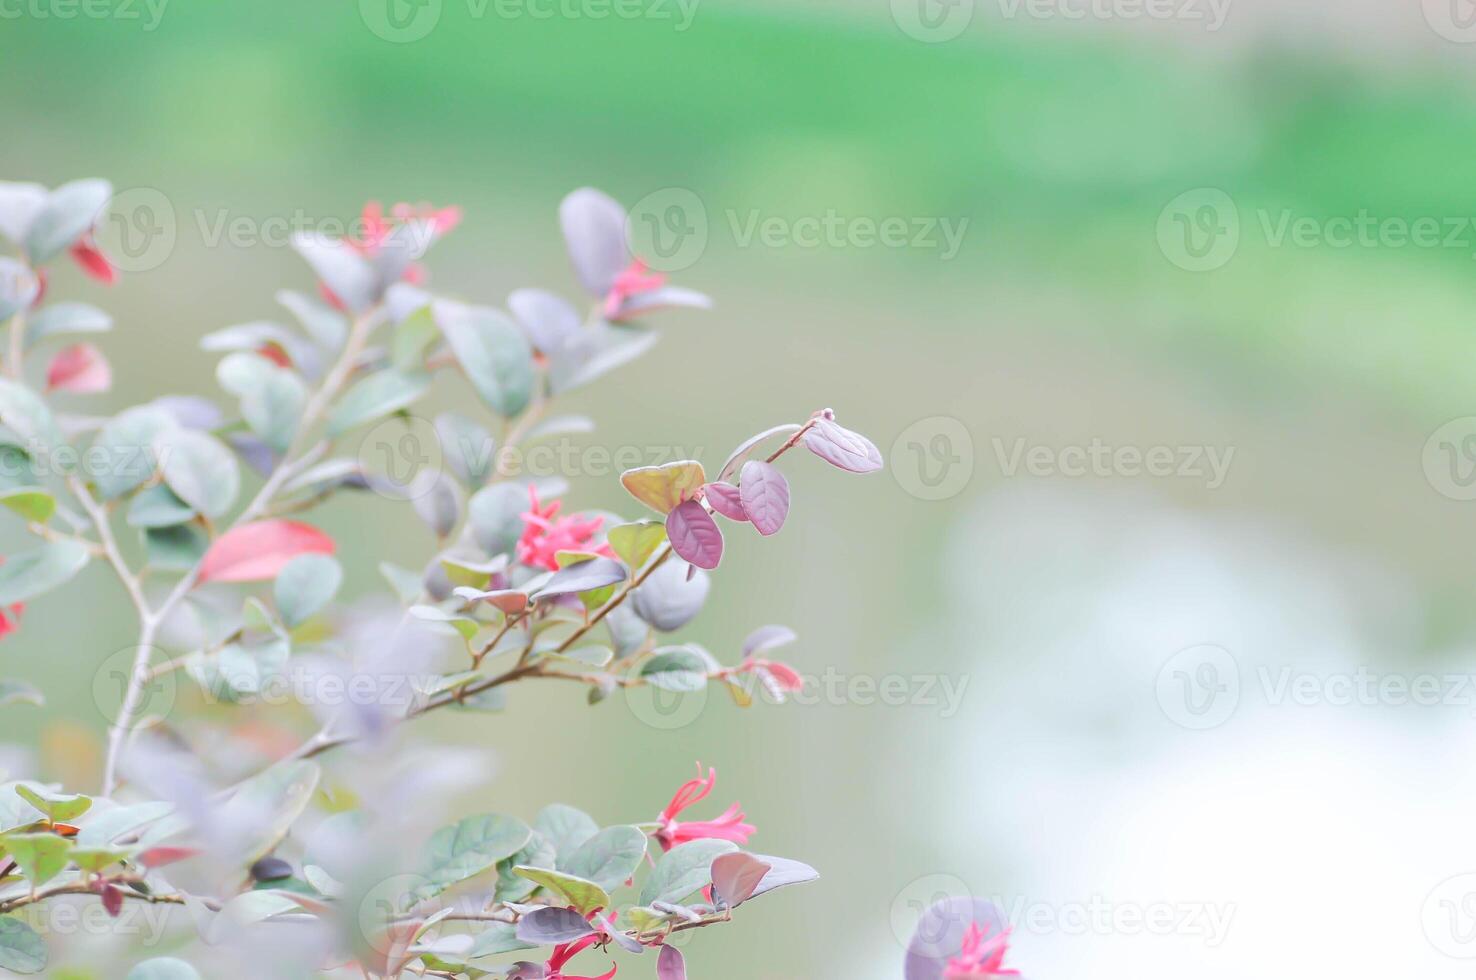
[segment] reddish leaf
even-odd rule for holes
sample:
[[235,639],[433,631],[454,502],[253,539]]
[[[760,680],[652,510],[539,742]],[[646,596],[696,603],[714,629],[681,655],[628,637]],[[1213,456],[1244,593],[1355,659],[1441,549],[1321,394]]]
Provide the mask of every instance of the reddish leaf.
[[781,472],[774,466],[764,461],[752,460],[743,464],[740,474],[740,494],[743,507],[756,529],[764,536],[775,534],[784,524],[790,506],[790,493],[787,481]]
[[657,967],[657,980],[686,980],[687,976],[683,955],[675,946],[663,945],[658,956]]
[[112,377],[109,364],[100,350],[92,344],[80,343],[65,347],[54,356],[48,367],[47,376],[48,389],[82,393],[96,393],[110,389]]
[[117,918],[121,913],[124,902],[124,895],[122,889],[110,882],[102,886],[101,895],[102,904],[110,917]]
[[316,528],[300,522],[278,519],[269,519],[240,526],[229,531],[214,541],[202,560],[199,581],[240,582],[264,581],[273,579],[290,560],[300,555],[310,553],[332,554],[336,549],[333,540]]
[[144,851],[138,855],[138,862],[148,868],[158,868],[184,860],[194,856],[200,852],[196,849],[188,847],[164,845],[154,847]]
[[883,465],[881,453],[866,437],[845,428],[826,418],[819,418],[804,435],[804,443],[813,453],[841,469],[857,473],[867,473],[881,469]]
[[722,855],[713,860],[711,868],[714,888],[718,897],[730,907],[736,908],[750,897],[772,866],[745,852],[735,852]]
[[734,521],[747,521],[749,517],[744,508],[739,488],[731,484],[723,482],[708,483],[704,488],[705,498],[715,511]]
[[688,500],[675,507],[667,517],[666,526],[669,540],[674,551],[693,566],[708,569],[716,568],[721,560],[723,548],[723,539],[720,529],[705,508],[698,501]]

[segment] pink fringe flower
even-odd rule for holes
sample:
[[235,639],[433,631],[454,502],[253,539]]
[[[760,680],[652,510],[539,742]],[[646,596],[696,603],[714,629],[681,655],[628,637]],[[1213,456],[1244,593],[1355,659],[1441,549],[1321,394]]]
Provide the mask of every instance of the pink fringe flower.
[[678,821],[678,816],[685,810],[706,798],[714,788],[717,776],[716,769],[709,769],[705,778],[699,762],[698,778],[687,782],[677,792],[657,819],[661,826],[654,837],[665,851],[692,840],[714,838],[745,844],[757,828],[743,822],[745,817],[740,804],[735,802],[715,820],[690,822]]
[[611,320],[617,318],[628,299],[657,289],[665,284],[666,278],[662,273],[650,271],[644,262],[637,258],[617,275],[606,296],[604,306],[604,315]]
[[556,500],[545,506],[541,505],[535,487],[530,484],[531,509],[521,515],[525,523],[524,531],[516,546],[516,555],[519,561],[531,567],[540,567],[553,571],[559,568],[557,556],[560,551],[590,552],[611,558],[615,555],[607,543],[592,547],[591,542],[603,524],[603,518],[556,517],[563,502]]
[[944,972],[943,980],[985,980],[996,977],[1019,976],[1018,970],[1004,968],[1003,961],[1008,949],[1009,929],[990,936],[978,923],[971,923],[963,941],[962,947],[958,955],[949,960]]
[[609,980],[616,975],[618,967],[612,966],[611,970],[598,977],[575,976],[562,972],[562,968],[575,956],[601,939],[601,934],[595,933],[571,943],[556,946],[545,967],[545,980]]

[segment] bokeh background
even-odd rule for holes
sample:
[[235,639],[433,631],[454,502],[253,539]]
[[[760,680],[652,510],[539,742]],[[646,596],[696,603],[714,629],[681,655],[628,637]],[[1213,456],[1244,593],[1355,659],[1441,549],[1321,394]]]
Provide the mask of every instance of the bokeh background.
[[[1466,976],[1476,952],[1476,683],[1476,501],[1476,265],[1476,43],[1464,1],[1271,3],[862,0],[810,5],[642,0],[614,16],[600,0],[403,2],[310,0],[240,3],[29,0],[1,11],[5,179],[101,177],[168,202],[168,234],[109,292],[64,269],[52,286],[113,310],[114,410],[164,391],[211,394],[213,363],[197,336],[232,323],[280,316],[272,293],[312,283],[289,248],[221,237],[223,223],[346,221],[367,198],[462,204],[468,219],[432,256],[435,288],[496,305],[520,285],[574,292],[554,214],[564,192],[592,183],[651,216],[682,247],[673,279],[714,295],[715,311],[666,313],[655,353],[570,399],[601,422],[588,444],[687,447],[713,465],[749,433],[827,405],[888,452],[888,471],[862,480],[796,459],[792,524],[773,541],[736,535],[706,614],[686,635],[729,655],[750,627],[780,621],[799,631],[798,667],[842,678],[840,695],[743,712],[717,695],[679,729],[652,728],[617,700],[587,711],[573,689],[518,690],[505,715],[427,719],[422,735],[492,749],[498,763],[457,805],[531,814],[557,798],[611,821],[650,819],[699,758],[720,768],[719,806],[738,798],[760,828],[754,847],[814,862],[824,880],[755,905],[735,928],[704,930],[688,947],[699,975],[714,980],[900,977],[902,942],[923,902],[959,890],[999,899],[1017,919],[1014,961],[1029,977]],[[11,756],[49,778],[94,782],[103,720],[92,707],[92,672],[133,633],[118,585],[94,567],[71,589],[36,602],[0,651],[3,673],[40,683],[50,703],[0,713]],[[406,508],[369,497],[320,515],[342,544],[351,589],[380,589],[379,557],[416,567],[434,543]],[[1154,474],[1122,457],[1082,476],[1064,471],[1093,447],[1173,450],[1175,472]],[[613,476],[575,476],[576,504],[631,510]],[[907,240],[879,244],[865,228],[900,217]],[[1338,684],[1361,676],[1397,685],[1368,698]],[[1437,686],[1433,705],[1396,694],[1425,677]],[[897,705],[865,693],[889,677],[907,693]],[[831,216],[834,235],[814,243],[801,219]],[[128,228],[111,226],[103,244],[126,258]],[[471,404],[450,385],[432,405]]]

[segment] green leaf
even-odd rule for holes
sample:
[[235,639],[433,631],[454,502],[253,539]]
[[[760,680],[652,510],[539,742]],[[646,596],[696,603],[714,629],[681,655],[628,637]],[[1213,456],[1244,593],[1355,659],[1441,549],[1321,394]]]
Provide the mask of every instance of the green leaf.
[[23,681],[12,679],[0,679],[0,706],[19,703],[27,703],[37,706],[44,706],[44,697],[41,691],[33,685]]
[[55,795],[32,788],[24,784],[18,784],[15,789],[18,795],[44,814],[53,822],[62,821],[66,823],[87,812],[92,807],[93,799],[81,794]]
[[23,440],[21,447],[33,453],[36,448],[53,448],[62,444],[64,440],[49,408],[35,393],[19,382],[0,378],[0,421]]
[[415,402],[429,387],[431,377],[423,372],[404,372],[393,370],[385,370],[362,379],[348,390],[331,413],[327,430],[329,436],[336,436],[360,424],[377,419],[404,408]]
[[68,581],[87,564],[90,557],[88,549],[81,543],[70,540],[60,540],[47,543],[36,549],[8,557],[0,567],[0,605],[7,605],[32,599]]
[[476,543],[489,555],[509,553],[522,533],[524,524],[521,514],[527,511],[530,505],[529,493],[526,486],[508,482],[490,485],[473,494],[468,503],[468,518]]
[[523,866],[513,868],[514,873],[558,893],[583,916],[598,908],[611,908],[611,898],[600,885],[580,877],[553,870]]
[[141,528],[164,528],[186,523],[195,518],[195,511],[164,484],[158,484],[146,488],[134,496],[129,504],[126,520],[129,525]]
[[285,836],[292,825],[306,808],[321,777],[320,767],[308,760],[296,760],[278,763],[246,781],[225,804],[219,817],[223,825],[249,828],[239,846],[241,866],[245,866],[270,853]]
[[557,856],[553,843],[540,832],[534,831],[528,844],[517,853],[497,864],[498,878],[495,888],[496,901],[509,902],[523,902],[539,887],[533,882],[512,872],[516,866],[553,867]]
[[573,854],[577,848],[600,831],[598,823],[582,810],[563,804],[550,804],[542,809],[534,820],[534,828],[553,844],[556,855],[565,860]]
[[2,916],[0,920],[0,967],[18,974],[33,974],[41,972],[48,965],[48,951],[44,940],[30,925],[12,916]]
[[125,980],[200,980],[200,975],[191,964],[179,959],[170,957],[162,957],[148,960],[138,964],[127,974]]
[[419,897],[428,898],[459,882],[485,871],[521,850],[532,837],[533,830],[515,818],[494,814],[472,815],[437,831],[428,844],[423,874],[428,883]]
[[636,499],[662,514],[667,514],[685,500],[690,499],[706,481],[705,472],[700,462],[693,460],[684,460],[655,466],[638,467],[624,472],[621,476],[621,483]]
[[435,606],[421,604],[413,606],[409,609],[409,614],[422,621],[443,624],[454,629],[468,640],[478,632],[482,624],[478,621],[469,617],[445,611]]
[[436,417],[434,426],[440,440],[444,460],[470,491],[482,487],[492,475],[496,466],[496,443],[490,433],[476,422],[454,413],[444,413]]
[[172,429],[161,433],[155,438],[154,447],[164,480],[178,497],[195,510],[212,518],[218,518],[226,514],[235,503],[240,489],[240,471],[235,455],[218,440],[204,432],[185,429]]
[[146,529],[145,534],[147,561],[150,568],[161,570],[185,571],[197,564],[207,549],[208,541],[202,532],[188,525],[179,525],[171,527]]
[[439,301],[434,307],[435,319],[471,383],[485,404],[505,417],[513,417],[522,412],[531,399],[535,377],[532,349],[520,329],[500,311]]
[[378,569],[394,591],[403,605],[414,602],[423,592],[422,578],[419,574],[389,562],[385,561],[378,564]]
[[319,554],[305,554],[292,559],[280,572],[274,584],[274,596],[277,607],[288,627],[295,627],[309,618],[325,606],[333,597],[341,586],[343,574],[341,565],[331,556]]
[[281,290],[276,295],[276,299],[295,316],[316,344],[326,352],[337,352],[343,345],[347,335],[347,321],[345,317],[320,300],[291,290]]
[[18,865],[33,887],[40,887],[60,873],[68,864],[68,853],[73,846],[70,840],[50,833],[11,834],[0,840],[8,854]]
[[632,877],[646,854],[647,836],[634,826],[615,826],[606,828],[582,844],[563,864],[563,868],[569,873],[593,882],[608,890],[616,888]]
[[100,494],[106,499],[113,499],[141,485],[153,476],[155,469],[155,456],[152,448],[156,437],[179,426],[176,420],[167,410],[151,405],[141,405],[126,410],[104,423],[94,440],[91,452],[101,457],[102,462],[91,474]]
[[293,371],[283,367],[256,353],[238,351],[223,358],[217,367],[217,377],[222,387],[238,397],[243,418],[254,432],[268,445],[280,452],[288,448],[307,400],[307,389],[301,378]]
[[691,650],[676,646],[657,653],[644,663],[640,674],[651,685],[668,691],[687,692],[702,690],[708,684],[708,665],[700,655]]
[[88,848],[76,847],[70,853],[68,858],[82,870],[91,873],[99,873],[114,864],[118,864],[132,856],[136,850],[132,848]]
[[476,937],[472,946],[466,954],[468,960],[504,953],[537,948],[516,938],[516,926],[506,923],[495,923]]
[[70,246],[94,225],[112,194],[112,186],[108,181],[94,178],[71,181],[56,188],[50,193],[44,205],[31,221],[25,235],[25,250],[33,266],[39,267]]
[[650,521],[643,521],[618,525],[608,531],[608,541],[612,549],[633,571],[641,569],[658,547],[668,539],[664,523]]
[[26,343],[28,347],[48,336],[77,333],[97,333],[109,331],[113,325],[112,317],[104,311],[85,303],[73,302],[51,303],[30,317],[26,326]]
[[668,852],[656,863],[641,892],[640,903],[647,906],[657,902],[679,903],[711,883],[711,863],[717,856],[739,850],[734,842],[714,839],[700,839],[678,845]]
[[41,488],[19,488],[0,492],[0,503],[16,513],[26,520],[44,524],[55,512],[56,502],[51,494]]
[[390,359],[392,367],[403,371],[423,368],[426,351],[439,337],[439,332],[428,304],[416,310],[395,326],[390,349]]

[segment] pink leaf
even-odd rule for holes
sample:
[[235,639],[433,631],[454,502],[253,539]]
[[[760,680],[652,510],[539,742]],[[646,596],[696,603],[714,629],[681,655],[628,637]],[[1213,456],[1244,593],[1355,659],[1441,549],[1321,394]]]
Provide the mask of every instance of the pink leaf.
[[721,560],[723,545],[722,534],[716,523],[701,504],[694,500],[687,500],[673,509],[667,517],[666,526],[669,540],[675,553],[694,566],[706,569],[716,568]]
[[867,473],[881,469],[883,465],[881,453],[866,437],[845,428],[826,418],[819,418],[804,435],[805,445],[815,454],[838,468],[857,473]]
[[743,464],[740,473],[740,494],[743,507],[757,530],[764,536],[775,534],[784,524],[790,506],[790,494],[787,481],[781,472],[771,464],[757,460],[751,460]]
[[742,502],[739,488],[730,483],[714,482],[704,486],[705,498],[715,511],[734,521],[745,521],[750,520]]
[[290,560],[300,555],[310,553],[332,554],[336,549],[333,540],[316,528],[300,522],[271,518],[234,528],[215,540],[201,561],[199,581],[244,582],[272,580]]
[[683,955],[675,946],[663,945],[658,956],[657,967],[657,980],[686,980],[687,976]]
[[110,366],[101,351],[93,344],[79,343],[67,347],[58,352],[51,361],[47,373],[47,385],[49,389],[81,393],[94,393],[106,391],[110,388],[112,379]]

